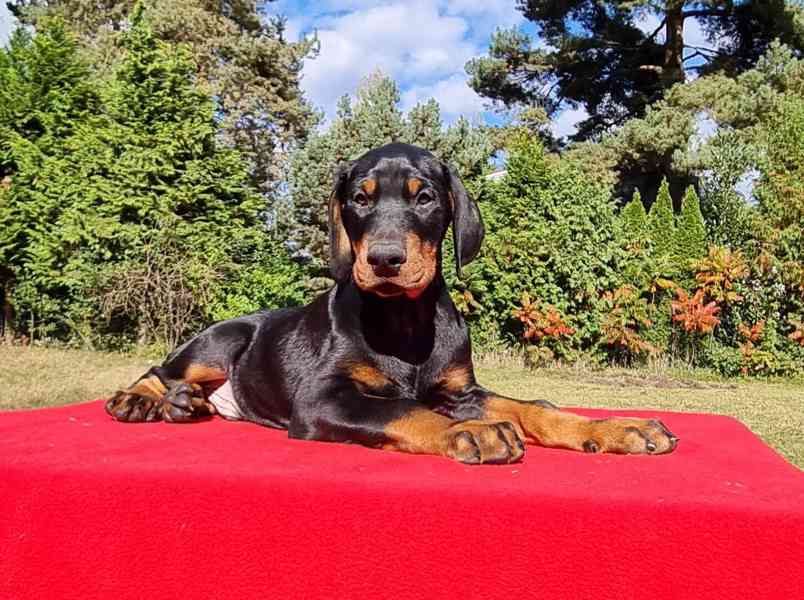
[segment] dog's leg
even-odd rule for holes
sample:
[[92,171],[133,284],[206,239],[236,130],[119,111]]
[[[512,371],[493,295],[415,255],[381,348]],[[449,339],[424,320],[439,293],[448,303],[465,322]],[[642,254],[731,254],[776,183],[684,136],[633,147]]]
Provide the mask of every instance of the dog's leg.
[[226,382],[231,366],[235,364],[256,331],[256,325],[248,317],[218,323],[205,330],[169,355],[162,366],[152,368],[132,385],[118,392],[106,402],[106,411],[117,420],[131,422],[158,421],[182,422],[195,420],[215,414],[215,408],[207,399],[206,393]]
[[515,462],[523,456],[525,450],[524,443],[513,424],[504,420],[455,420],[434,412],[413,399],[370,396],[355,389],[345,390],[330,390],[322,398],[312,399],[311,404],[316,410],[297,410],[288,428],[290,438],[325,441],[358,443],[368,446],[410,453],[440,455],[470,464]]
[[560,410],[545,401],[526,402],[508,398],[483,390],[481,394],[481,404],[484,417],[493,420],[503,420],[511,422],[523,438],[533,443],[548,447],[566,448],[586,452],[605,452],[627,454],[661,454],[670,452],[676,447],[678,440],[661,421],[636,418],[615,417],[603,419],[592,419]]
[[426,409],[422,408],[413,410],[386,425],[384,431],[387,441],[383,444],[383,448],[406,452],[432,454],[444,456],[469,464],[503,464],[519,461],[525,453],[525,447],[522,439],[511,422],[505,419],[485,421],[455,421]]

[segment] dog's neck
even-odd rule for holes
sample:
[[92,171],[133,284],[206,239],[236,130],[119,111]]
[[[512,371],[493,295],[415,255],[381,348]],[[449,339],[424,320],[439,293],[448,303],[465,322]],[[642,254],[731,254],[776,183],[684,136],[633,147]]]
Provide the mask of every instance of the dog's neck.
[[418,298],[412,299],[402,296],[390,298],[381,298],[371,293],[360,290],[355,286],[356,291],[360,299],[360,325],[365,340],[373,350],[381,354],[390,355],[412,364],[420,364],[426,361],[433,349],[435,336],[435,319],[438,302],[444,302],[444,294],[449,299],[443,278],[439,274]]

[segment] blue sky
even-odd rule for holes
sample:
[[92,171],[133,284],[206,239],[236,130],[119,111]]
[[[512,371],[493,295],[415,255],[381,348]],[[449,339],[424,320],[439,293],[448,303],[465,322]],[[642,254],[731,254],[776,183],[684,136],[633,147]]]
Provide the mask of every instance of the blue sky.
[[14,21],[11,16],[6,5],[5,0],[0,0],[0,45],[5,45],[5,44],[12,29],[13,29]]
[[[287,36],[290,40],[317,30],[322,52],[316,59],[306,61],[303,71],[302,85],[309,99],[329,116],[333,115],[337,99],[345,93],[353,94],[362,79],[377,69],[391,76],[400,84],[403,111],[432,96],[439,102],[445,121],[450,122],[462,114],[471,119],[489,119],[486,102],[467,86],[464,68],[466,61],[487,51],[491,34],[499,27],[518,26],[533,34],[533,28],[516,9],[514,0],[323,0],[316,2],[297,0],[280,0],[267,5],[270,13],[287,17]],[[564,110],[552,125],[555,134],[562,136],[573,132],[575,123],[587,116],[583,108]],[[0,44],[4,44],[12,27],[12,20],[4,1],[0,0]],[[703,45],[702,34],[694,20],[688,20],[685,33],[690,44]],[[659,22],[653,15],[645,15],[640,26],[647,31],[653,30]]]

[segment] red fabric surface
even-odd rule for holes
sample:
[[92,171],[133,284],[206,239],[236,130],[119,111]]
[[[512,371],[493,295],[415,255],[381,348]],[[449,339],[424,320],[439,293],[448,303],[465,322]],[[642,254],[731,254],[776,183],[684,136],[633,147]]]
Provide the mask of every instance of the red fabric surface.
[[657,457],[594,455],[530,447],[522,464],[470,467],[437,457],[405,455],[353,446],[288,440],[284,432],[219,419],[187,425],[115,423],[106,416],[99,402],[53,409],[0,414],[0,598],[216,599],[275,598],[482,598],[517,597],[554,599],[685,598],[804,598],[804,477],[737,421],[721,416],[644,412],[631,414],[658,415],[682,440],[675,454]]

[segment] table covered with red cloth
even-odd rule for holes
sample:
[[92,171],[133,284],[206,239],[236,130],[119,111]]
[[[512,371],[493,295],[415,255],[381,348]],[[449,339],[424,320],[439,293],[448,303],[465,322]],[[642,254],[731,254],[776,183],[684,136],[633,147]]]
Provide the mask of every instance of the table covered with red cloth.
[[[408,455],[354,446],[289,440],[285,432],[219,419],[185,425],[116,423],[96,403],[0,414],[0,593],[2,600],[75,598],[88,599],[406,598],[689,599],[804,599],[804,477],[736,420],[720,416],[652,412],[624,413],[658,416],[682,439],[675,453],[663,456],[597,455],[530,447],[522,463],[504,466],[467,466],[439,457]],[[578,411],[600,416],[603,411]]]

